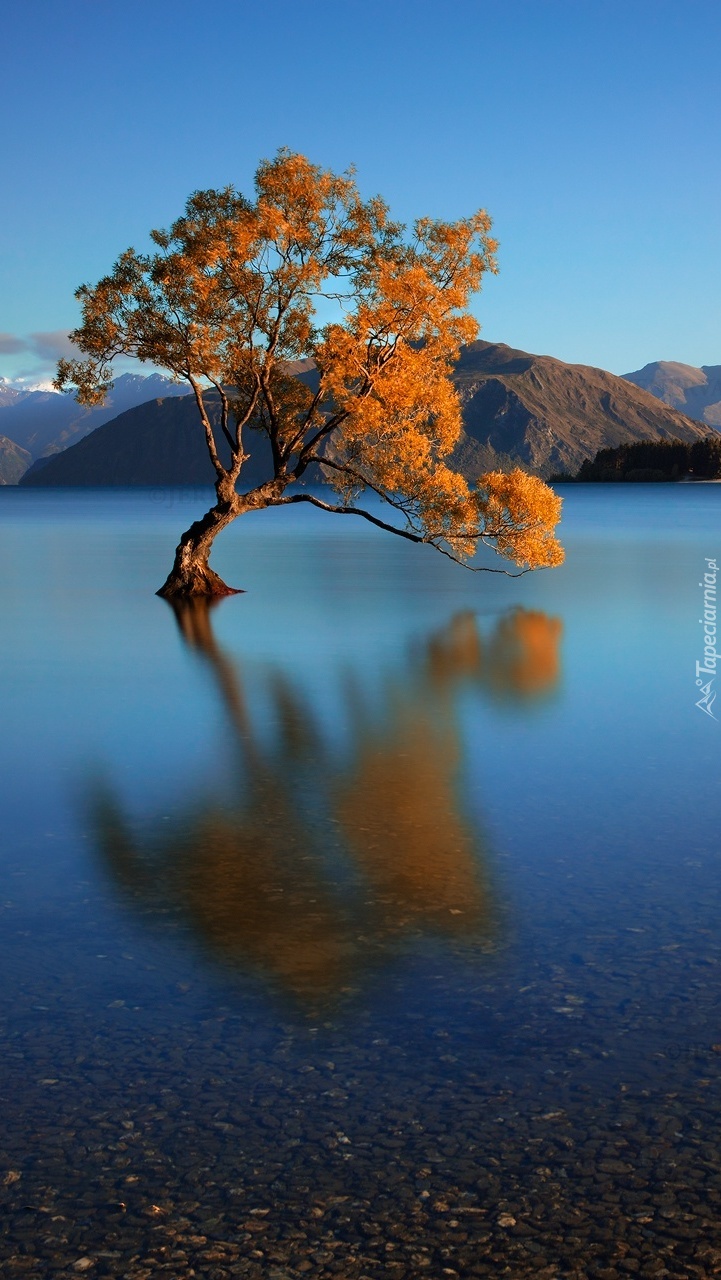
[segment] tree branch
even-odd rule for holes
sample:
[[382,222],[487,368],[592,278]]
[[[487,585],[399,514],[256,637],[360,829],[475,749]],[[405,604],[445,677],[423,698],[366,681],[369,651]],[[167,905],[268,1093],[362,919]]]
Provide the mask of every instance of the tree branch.
[[330,513],[354,515],[359,516],[380,529],[394,534],[417,544],[425,544],[433,546],[437,551],[461,566],[472,572],[487,572],[499,574],[513,578],[518,578],[531,570],[525,569],[515,573],[502,569],[469,565],[437,542],[434,536],[417,534],[409,530],[401,529],[386,522],[361,508],[329,504],[311,494],[296,494],[276,500],[272,505],[280,506],[301,503],[307,503]]
[[350,465],[338,462],[324,457],[318,461],[320,465],[347,475],[375,493],[382,500],[409,519],[411,518],[410,505],[410,499],[406,502],[399,501],[390,496],[388,492],[378,487],[370,480]]
[[299,456],[296,466],[291,474],[298,480],[312,461],[323,461],[315,456],[314,451],[318,444],[335,430],[349,415],[348,410],[341,410],[334,414],[303,448]]
[[321,382],[305,415],[302,425],[283,449],[283,456],[286,461],[292,454],[293,450],[302,439],[315,412],[323,396],[324,392],[321,377]]
[[188,380],[193,390],[206,438],[206,442],[212,463],[219,479],[225,478],[227,473],[220,460],[218,455],[211,423],[206,412],[202,394],[202,389],[194,375],[189,375]]
[[237,444],[232,435],[228,426],[229,412],[229,405],[228,398],[221,383],[212,378],[208,378],[219,394],[221,401],[221,427],[224,435],[230,447],[232,457],[235,458]]

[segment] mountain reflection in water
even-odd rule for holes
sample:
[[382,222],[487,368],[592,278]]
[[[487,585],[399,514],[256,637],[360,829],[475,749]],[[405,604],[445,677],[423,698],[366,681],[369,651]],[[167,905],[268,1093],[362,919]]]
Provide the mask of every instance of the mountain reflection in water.
[[341,751],[326,739],[319,718],[287,676],[274,670],[266,680],[275,731],[272,742],[247,707],[239,665],[216,643],[208,602],[197,601],[174,608],[182,636],[210,667],[228,719],[237,760],[230,796],[199,795],[138,838],[112,788],[104,782],[93,789],[91,808],[95,838],[105,864],[123,893],[142,908],[174,909],[206,951],[233,967],[254,966],[285,993],[310,1006],[326,1003],[351,990],[399,949],[426,935],[479,940],[492,935],[493,915],[483,839],[461,804],[457,782],[462,756],[455,701],[460,687],[480,687],[496,698],[531,700],[557,687],[561,623],[539,611],[516,610],[500,619],[489,642],[482,639],[474,614],[459,614],[399,670],[385,673],[381,711],[372,711],[352,681],[344,688],[340,712],[350,751]]

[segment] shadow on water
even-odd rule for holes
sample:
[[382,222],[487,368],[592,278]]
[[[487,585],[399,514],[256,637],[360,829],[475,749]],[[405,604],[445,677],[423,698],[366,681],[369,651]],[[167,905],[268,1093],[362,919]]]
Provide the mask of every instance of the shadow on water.
[[300,688],[276,668],[268,674],[265,689],[275,730],[269,743],[266,722],[250,711],[239,666],[217,643],[207,602],[198,601],[173,608],[182,637],[210,670],[230,728],[234,754],[231,796],[199,795],[138,836],[111,785],[104,781],[93,786],[90,806],[93,832],[102,861],[123,894],[145,912],[174,910],[203,950],[233,969],[255,968],[283,994],[311,1009],[343,999],[399,953],[431,935],[458,943],[490,941],[496,928],[485,839],[462,804],[458,782],[462,758],[457,702],[463,688],[481,688],[495,699],[530,702],[552,691],[558,685],[561,622],[537,611],[516,610],[500,619],[490,640],[482,639],[474,614],[460,614],[418,649],[400,671],[385,672],[380,709],[371,707],[352,677],[343,686],[339,712],[349,749],[334,746]]

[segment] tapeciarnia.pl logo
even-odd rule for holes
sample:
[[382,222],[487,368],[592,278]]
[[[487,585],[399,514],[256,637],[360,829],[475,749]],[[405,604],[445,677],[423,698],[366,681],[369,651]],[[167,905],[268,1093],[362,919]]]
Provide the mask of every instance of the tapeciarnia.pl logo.
[[707,558],[705,562],[707,567],[699,586],[703,589],[703,616],[699,621],[704,629],[704,656],[703,663],[696,661],[696,685],[702,695],[695,705],[711,718],[716,719],[712,709],[716,698],[716,692],[712,687],[717,673],[716,667],[719,656],[716,649],[716,640],[717,628],[716,624],[717,610],[716,582],[718,571],[716,560]]

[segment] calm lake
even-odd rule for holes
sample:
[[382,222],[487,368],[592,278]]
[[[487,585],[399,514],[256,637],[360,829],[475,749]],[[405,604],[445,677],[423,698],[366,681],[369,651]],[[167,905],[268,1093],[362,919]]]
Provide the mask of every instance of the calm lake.
[[703,572],[720,552],[721,486],[565,486],[564,568],[519,577],[469,573],[437,555],[352,522],[298,509],[243,518],[218,541],[213,566],[245,594],[179,617],[153,593],[165,578],[179,532],[208,505],[206,493],[0,490],[1,1124],[2,1276],[245,1277],[261,1280],[451,1277],[707,1277],[721,1273],[721,724],[697,705],[696,661],[703,658]]

